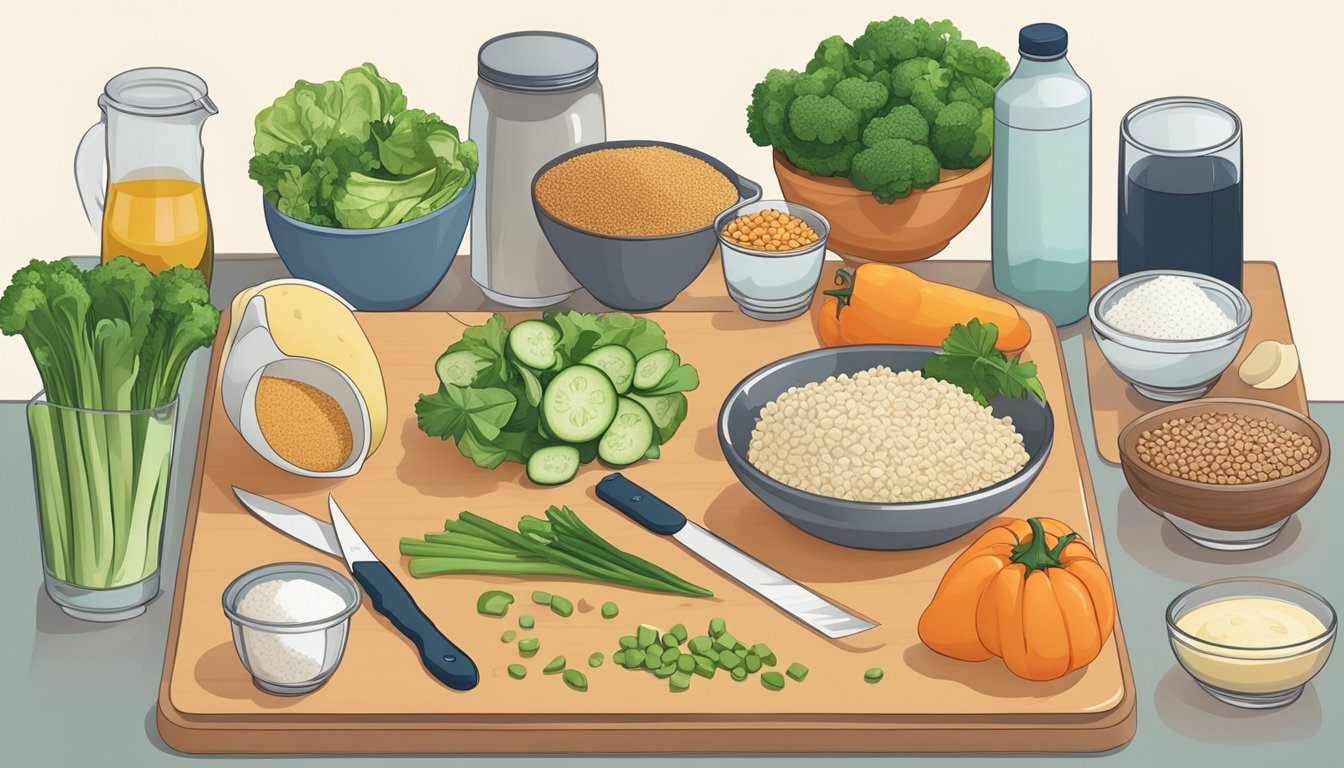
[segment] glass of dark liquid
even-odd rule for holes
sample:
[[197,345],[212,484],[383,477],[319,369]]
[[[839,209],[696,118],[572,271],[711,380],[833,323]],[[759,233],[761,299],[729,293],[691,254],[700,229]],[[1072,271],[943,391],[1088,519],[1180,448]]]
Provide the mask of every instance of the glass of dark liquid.
[[1146,102],[1131,109],[1122,120],[1118,206],[1118,269],[1120,276],[1151,269],[1177,269],[1200,273],[1242,288],[1243,242],[1242,135],[1240,118],[1224,105],[1196,97],[1169,97]]

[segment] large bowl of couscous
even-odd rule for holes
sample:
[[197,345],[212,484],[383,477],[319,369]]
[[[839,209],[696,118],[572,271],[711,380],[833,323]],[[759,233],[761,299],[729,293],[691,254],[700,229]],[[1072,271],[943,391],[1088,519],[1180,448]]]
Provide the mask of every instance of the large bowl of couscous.
[[962,536],[1012,506],[1039,475],[1053,444],[1054,421],[1050,405],[1037,399],[994,398],[986,409],[954,385],[922,377],[919,371],[938,348],[900,345],[862,345],[819,349],[784,358],[747,376],[727,396],[718,419],[719,440],[726,460],[741,483],[769,508],[806,533],[839,545],[874,550],[904,550],[935,546]]
[[711,156],[681,145],[647,140],[625,140],[587,145],[563,154],[544,164],[533,178],[532,197],[539,225],[556,255],[573,277],[598,301],[614,309],[639,312],[659,309],[674,300],[705,269],[718,243],[714,222],[720,213],[740,203],[759,200],[763,191],[758,184],[739,175]]

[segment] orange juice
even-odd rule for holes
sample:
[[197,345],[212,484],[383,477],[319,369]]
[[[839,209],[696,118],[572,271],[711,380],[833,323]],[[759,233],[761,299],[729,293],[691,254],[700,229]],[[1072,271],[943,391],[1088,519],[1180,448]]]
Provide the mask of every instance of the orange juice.
[[138,179],[109,183],[102,228],[102,260],[106,262],[121,254],[145,264],[154,274],[180,264],[200,270],[209,283],[214,255],[211,229],[202,184],[180,179]]

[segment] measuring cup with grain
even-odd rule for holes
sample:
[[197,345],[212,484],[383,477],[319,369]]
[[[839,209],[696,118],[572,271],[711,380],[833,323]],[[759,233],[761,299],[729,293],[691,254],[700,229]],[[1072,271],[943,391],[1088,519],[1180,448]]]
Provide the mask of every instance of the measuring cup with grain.
[[263,284],[240,293],[233,301],[230,332],[225,342],[221,389],[226,415],[250,446],[271,463],[291,473],[309,477],[346,477],[356,474],[381,441],[386,425],[386,394],[376,358],[347,301],[325,287],[307,281],[288,279]]

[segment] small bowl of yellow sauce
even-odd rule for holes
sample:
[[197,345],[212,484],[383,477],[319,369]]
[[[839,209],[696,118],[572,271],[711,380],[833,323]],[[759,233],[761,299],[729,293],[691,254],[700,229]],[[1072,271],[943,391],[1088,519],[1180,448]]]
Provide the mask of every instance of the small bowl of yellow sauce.
[[1232,578],[1210,582],[1184,592],[1173,600],[1166,613],[1168,634],[1176,659],[1204,690],[1222,702],[1243,708],[1264,709],[1288,705],[1299,698],[1306,684],[1322,669],[1331,654],[1337,630],[1337,616],[1332,606],[1319,594],[1288,582],[1265,578]]

